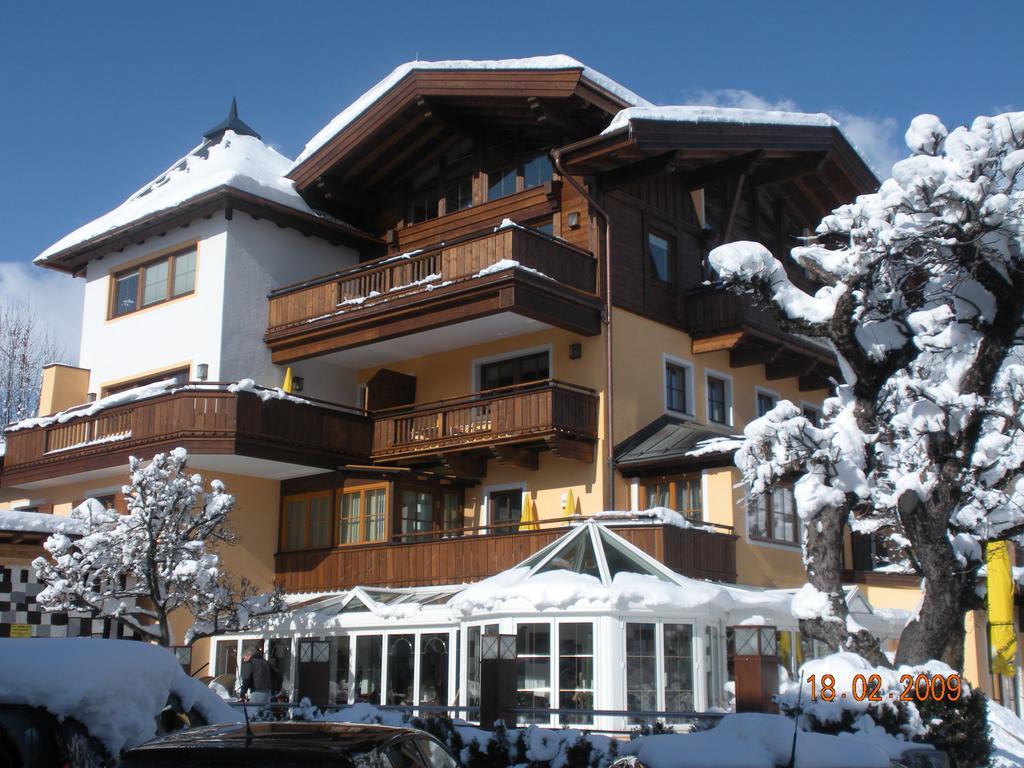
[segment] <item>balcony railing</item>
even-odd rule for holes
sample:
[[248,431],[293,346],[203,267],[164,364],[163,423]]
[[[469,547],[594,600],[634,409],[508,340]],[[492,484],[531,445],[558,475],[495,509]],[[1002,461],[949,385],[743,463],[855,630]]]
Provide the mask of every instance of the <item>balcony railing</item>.
[[741,295],[723,286],[711,286],[688,293],[685,297],[686,314],[690,333],[696,337],[708,336],[748,328],[752,328],[771,334],[781,334],[779,327],[769,310],[760,306],[748,295]]
[[[494,529],[471,528],[410,534],[401,540],[318,550],[279,552],[276,556],[276,580],[287,593],[351,588],[355,586],[398,587],[451,584],[480,580],[512,567],[565,534],[569,519],[540,521],[537,530],[518,530],[518,525],[501,535]],[[680,528],[675,526],[621,521],[612,530],[672,569],[686,576],[728,582],[736,582],[735,537],[727,527]]]
[[485,391],[479,394],[375,412],[374,419],[373,459],[395,458],[441,452],[484,444],[491,445],[558,437],[580,440],[593,440],[597,435],[598,401],[596,393],[592,390],[555,381],[545,381]]
[[8,431],[2,483],[6,486],[50,476],[56,471],[69,472],[86,471],[124,460],[129,452],[149,453],[181,445],[193,452],[225,453],[303,463],[330,468],[343,461],[366,460],[371,448],[372,421],[360,411],[318,401],[285,396],[276,391],[257,388],[230,391],[225,383],[195,382],[174,387],[134,401],[103,407],[102,402],[72,408],[54,419]]
[[313,280],[276,290],[270,295],[268,338],[287,329],[327,321],[349,313],[359,313],[380,301],[418,292],[430,297],[427,287],[435,289],[488,274],[488,270],[498,270],[503,262],[543,275],[562,286],[589,294],[596,292],[596,265],[593,256],[562,241],[531,229],[517,226],[505,226],[477,232],[419,251],[369,262]]

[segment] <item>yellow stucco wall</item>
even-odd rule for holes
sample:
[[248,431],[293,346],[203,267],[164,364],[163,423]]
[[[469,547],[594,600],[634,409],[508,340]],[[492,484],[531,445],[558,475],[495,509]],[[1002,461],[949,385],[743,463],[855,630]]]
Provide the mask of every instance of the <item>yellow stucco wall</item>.
[[46,416],[85,402],[87,398],[90,370],[62,364],[53,364],[43,367],[38,416]]

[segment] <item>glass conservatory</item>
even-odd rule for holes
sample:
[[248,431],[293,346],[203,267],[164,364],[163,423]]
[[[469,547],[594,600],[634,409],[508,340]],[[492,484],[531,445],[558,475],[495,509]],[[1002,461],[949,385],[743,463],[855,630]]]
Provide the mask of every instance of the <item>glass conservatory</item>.
[[[380,705],[466,707],[465,718],[474,721],[480,703],[482,638],[493,633],[516,636],[517,696],[521,722],[617,729],[644,718],[643,712],[682,713],[729,707],[729,654],[727,628],[745,623],[775,626],[780,663],[786,669],[819,649],[800,640],[790,606],[795,590],[754,588],[691,579],[678,574],[616,534],[610,524],[587,520],[513,568],[474,584],[393,589],[357,587],[343,592],[288,596],[289,611],[257,633],[216,638],[213,675],[230,691],[244,647],[258,646],[283,675],[290,698],[333,706],[364,702]],[[849,588],[847,599],[856,621],[883,639],[897,636],[903,617],[876,613],[855,588]],[[594,716],[592,710],[615,710],[622,716]]]

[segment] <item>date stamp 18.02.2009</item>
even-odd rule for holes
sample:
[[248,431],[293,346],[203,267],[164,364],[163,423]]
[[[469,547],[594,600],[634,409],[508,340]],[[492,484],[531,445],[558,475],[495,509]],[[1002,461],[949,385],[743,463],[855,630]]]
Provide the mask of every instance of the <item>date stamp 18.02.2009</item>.
[[810,687],[811,700],[833,701],[837,699],[861,702],[904,701],[918,702],[927,700],[940,701],[957,701],[962,693],[962,682],[959,675],[927,675],[922,673],[917,675],[904,674],[899,679],[899,690],[886,690],[881,676],[877,674],[864,675],[858,674],[853,676],[849,691],[838,691],[835,676],[830,674],[810,675],[806,680]]

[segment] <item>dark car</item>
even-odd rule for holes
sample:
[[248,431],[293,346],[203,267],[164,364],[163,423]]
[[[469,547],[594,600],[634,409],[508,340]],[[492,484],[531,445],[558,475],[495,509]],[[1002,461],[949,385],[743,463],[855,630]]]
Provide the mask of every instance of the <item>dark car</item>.
[[72,718],[66,718],[62,721],[46,710],[34,707],[13,705],[0,705],[0,768],[56,768],[60,766],[68,768],[100,768],[113,762],[100,743],[89,735],[85,727]]
[[379,725],[347,723],[259,722],[247,727],[243,724],[200,727],[162,737],[125,752],[118,768],[278,768],[309,768],[313,766],[328,766],[340,768],[458,768],[459,763],[442,743],[423,731]]

